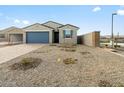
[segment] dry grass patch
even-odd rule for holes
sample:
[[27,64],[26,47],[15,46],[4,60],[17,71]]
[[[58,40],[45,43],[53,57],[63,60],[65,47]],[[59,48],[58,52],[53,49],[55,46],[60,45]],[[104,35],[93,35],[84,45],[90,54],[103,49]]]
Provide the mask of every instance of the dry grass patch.
[[115,87],[124,87],[124,84],[123,84],[119,82],[120,83],[116,83],[115,85],[112,86]]
[[74,64],[79,60],[71,58],[67,58],[62,61],[66,64]]
[[113,84],[106,80],[101,80],[98,82],[98,86],[101,87],[124,87],[124,84],[123,84],[119,82],[118,82],[114,84]]
[[109,81],[105,80],[101,80],[98,82],[98,86],[101,87],[112,87],[112,85]]
[[85,52],[79,52],[83,55],[92,54],[90,52],[84,51]]
[[22,59],[19,63],[14,63],[14,64],[10,66],[11,70],[26,70],[30,69],[35,68],[42,62],[42,59],[29,57],[30,58],[26,58]]

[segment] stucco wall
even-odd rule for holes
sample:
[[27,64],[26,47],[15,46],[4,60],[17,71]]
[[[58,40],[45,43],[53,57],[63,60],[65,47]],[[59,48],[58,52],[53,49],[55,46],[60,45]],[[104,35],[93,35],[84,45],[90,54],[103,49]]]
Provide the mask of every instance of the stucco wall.
[[37,23],[33,25],[28,27],[24,28],[25,31],[23,37],[23,43],[26,43],[26,32],[49,32],[49,43],[52,43],[53,39],[52,41],[52,34],[53,30],[52,32],[53,29],[51,29],[40,24]]
[[99,31],[95,31],[84,35],[82,35],[82,40],[84,45],[90,46],[99,47],[100,43],[100,32]]
[[[77,44],[77,31],[78,29],[70,26],[66,26],[62,28],[59,28],[59,43],[60,43],[63,44],[61,43],[73,44]],[[72,31],[72,38],[64,38],[64,32],[62,32],[66,29],[71,29]]]

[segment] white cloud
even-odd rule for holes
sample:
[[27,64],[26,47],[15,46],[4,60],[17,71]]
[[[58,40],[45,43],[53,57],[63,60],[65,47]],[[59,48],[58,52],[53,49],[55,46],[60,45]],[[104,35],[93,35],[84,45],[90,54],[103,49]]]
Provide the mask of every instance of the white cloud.
[[19,24],[28,25],[30,22],[28,20],[24,20],[14,19],[14,23]]
[[98,6],[96,7],[91,11],[96,12],[101,11],[101,8]]
[[118,11],[117,9],[117,14],[120,15],[124,15],[124,10],[119,9]]
[[23,20],[22,23],[26,25],[30,23],[28,20]]
[[15,18],[14,23],[20,23],[21,21],[17,19],[16,20]]

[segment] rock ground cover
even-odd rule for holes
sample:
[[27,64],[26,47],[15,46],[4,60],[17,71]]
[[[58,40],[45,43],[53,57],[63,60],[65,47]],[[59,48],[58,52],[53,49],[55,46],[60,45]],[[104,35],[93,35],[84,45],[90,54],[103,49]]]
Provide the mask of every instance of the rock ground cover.
[[[62,47],[45,45],[45,46],[22,56],[16,58],[0,65],[0,86],[7,86],[12,87],[16,86],[23,87],[91,87],[95,87],[99,86],[103,87],[108,86],[106,87],[119,86],[123,86],[124,84],[124,58],[110,53],[101,48],[96,48],[80,45],[74,46],[76,47],[76,51],[64,51],[63,52]],[[43,61],[36,67],[31,69],[25,70],[14,70],[10,69],[10,66],[21,61],[22,60],[27,57],[28,58],[39,58]],[[72,63],[74,60],[74,64],[66,64],[62,61],[67,60],[65,59],[71,60]]]

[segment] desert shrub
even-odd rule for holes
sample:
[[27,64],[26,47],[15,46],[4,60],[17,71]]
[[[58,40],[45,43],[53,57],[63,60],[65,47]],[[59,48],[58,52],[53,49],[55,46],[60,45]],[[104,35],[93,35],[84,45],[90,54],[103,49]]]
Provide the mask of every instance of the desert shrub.
[[78,61],[79,60],[71,58],[67,58],[62,61],[66,64],[75,64],[77,60]]
[[92,54],[90,52],[84,51],[85,52],[79,52],[83,55]]
[[19,63],[15,63],[10,66],[11,70],[27,70],[32,68],[36,68],[42,61],[42,59],[29,57],[30,58],[23,58]]
[[105,80],[101,80],[98,82],[98,86],[101,87],[112,87],[112,85],[109,81]]
[[115,87],[124,87],[124,84],[123,84],[119,82],[120,83],[116,83],[115,85],[112,86]]

